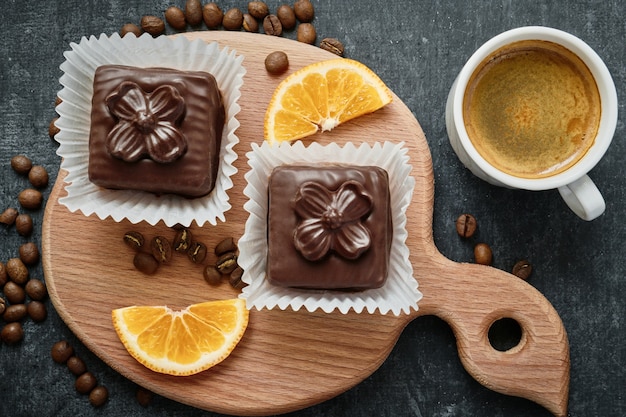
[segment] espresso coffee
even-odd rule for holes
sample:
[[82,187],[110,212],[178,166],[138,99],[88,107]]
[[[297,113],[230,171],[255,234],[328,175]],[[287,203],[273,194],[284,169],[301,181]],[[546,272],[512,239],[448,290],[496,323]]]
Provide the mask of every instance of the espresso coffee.
[[501,48],[490,55],[479,65],[470,78],[464,96],[463,110],[465,127],[473,145],[487,162],[501,171],[517,177],[533,179],[552,176],[564,171],[579,161],[593,144],[597,133],[601,115],[600,95],[593,75],[581,59],[563,46],[548,41],[526,40],[512,43]]

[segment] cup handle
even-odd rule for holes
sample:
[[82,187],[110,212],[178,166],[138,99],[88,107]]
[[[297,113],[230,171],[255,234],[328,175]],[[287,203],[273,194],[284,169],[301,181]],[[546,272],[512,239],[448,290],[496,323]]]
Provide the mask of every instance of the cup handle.
[[605,210],[605,201],[599,190],[592,180],[587,175],[586,175],[571,183],[558,188],[560,195],[572,211],[585,221],[590,221],[601,215]]

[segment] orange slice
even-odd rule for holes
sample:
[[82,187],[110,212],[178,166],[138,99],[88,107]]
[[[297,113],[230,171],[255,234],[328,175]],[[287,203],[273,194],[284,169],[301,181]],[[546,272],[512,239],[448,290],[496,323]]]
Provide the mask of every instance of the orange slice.
[[338,58],[311,64],[291,74],[280,83],[274,92],[265,115],[264,126],[264,139],[272,144],[300,139],[320,131],[328,131],[342,123],[368,113],[374,112],[392,101],[392,93],[376,74],[360,62],[343,58]]
[[247,326],[249,314],[243,299],[229,299],[192,304],[182,311],[174,311],[166,306],[133,306],[112,310],[112,318],[114,327],[120,339],[127,350],[133,357],[149,369],[161,373],[173,375],[191,375],[205,370],[221,362],[230,354],[242,337]]

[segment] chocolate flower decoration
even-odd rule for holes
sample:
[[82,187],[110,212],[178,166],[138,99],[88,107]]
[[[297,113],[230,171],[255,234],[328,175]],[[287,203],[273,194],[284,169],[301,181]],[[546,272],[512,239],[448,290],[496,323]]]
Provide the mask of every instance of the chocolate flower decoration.
[[126,81],[122,83],[115,92],[106,98],[106,104],[111,114],[117,118],[118,122],[107,136],[107,148],[110,154],[127,162],[133,162],[147,156],[158,163],[166,163],[173,162],[186,152],[187,144],[185,137],[175,124],[185,111],[185,102],[175,87],[168,85],[164,85],[157,88],[151,93],[144,92],[140,86],[135,83]]
[[295,200],[295,211],[300,216],[301,220],[294,233],[294,243],[297,249],[307,260],[314,261],[322,259],[330,250],[347,259],[356,259],[369,248],[371,241],[370,233],[367,227],[361,223],[361,219],[372,211],[372,197],[366,192],[361,184],[355,181],[345,181],[340,188],[333,192],[317,182],[306,182],[300,187]]

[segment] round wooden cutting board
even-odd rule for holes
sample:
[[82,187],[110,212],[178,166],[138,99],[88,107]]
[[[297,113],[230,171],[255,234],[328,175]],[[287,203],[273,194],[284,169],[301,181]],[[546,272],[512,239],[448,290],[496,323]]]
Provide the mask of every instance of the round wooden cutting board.
[[[436,315],[447,321],[456,335],[460,359],[469,373],[488,388],[538,402],[559,417],[566,415],[569,380],[569,348],[562,322],[550,303],[530,285],[509,274],[490,267],[452,262],[438,252],[432,238],[433,195],[434,191],[432,161],[426,140],[417,120],[397,96],[387,107],[310,138],[321,143],[338,142],[387,141],[406,142],[416,186],[407,215],[408,244],[415,277],[424,296],[411,315],[350,314],[252,309],[248,328],[239,345],[225,361],[202,373],[184,378],[164,375],[148,370],[129,355],[113,330],[110,310],[131,305],[168,305],[176,310],[201,301],[236,297],[238,293],[226,283],[213,288],[204,281],[201,267],[178,255],[155,276],[144,276],[133,268],[132,255],[121,239],[125,232],[134,228],[148,237],[174,234],[166,225],[131,224],[71,212],[58,201],[65,194],[64,171],[60,172],[45,209],[42,249],[45,277],[53,304],[65,322],[91,350],[121,374],[156,393],[199,408],[235,415],[265,415],[289,412],[322,402],[351,388],[374,372],[384,362],[406,324],[420,315]],[[241,91],[238,136],[241,142],[234,148],[238,153],[233,189],[229,193],[232,209],[226,213],[226,222],[215,225],[192,226],[192,234],[210,247],[226,236],[241,237],[248,214],[243,210],[247,151],[263,140],[263,117],[272,93],[283,77],[268,76],[263,65],[267,53],[281,49],[289,55],[291,73],[309,63],[337,57],[316,47],[285,39],[258,34],[204,31],[183,35],[221,44],[243,56],[246,73]],[[486,335],[492,323],[503,317],[515,319],[522,327],[522,339],[516,347],[502,353],[492,347]]]

